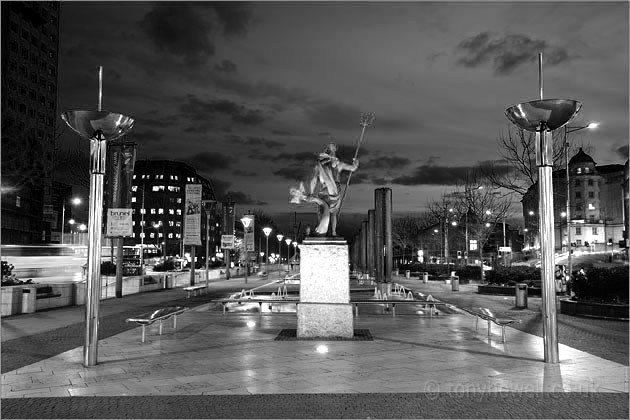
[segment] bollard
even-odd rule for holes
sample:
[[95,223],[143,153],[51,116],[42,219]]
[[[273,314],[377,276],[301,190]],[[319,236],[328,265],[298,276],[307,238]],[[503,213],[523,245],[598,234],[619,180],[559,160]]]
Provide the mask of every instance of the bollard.
[[428,283],[428,272],[423,272],[423,283]]
[[515,287],[515,304],[516,308],[521,308],[519,309],[527,308],[527,299],[528,295],[527,284],[523,283],[518,283]]
[[411,274],[410,270],[406,270],[405,272],[405,276],[408,280],[410,277],[410,272]]
[[168,289],[172,289],[173,287],[174,274],[167,274],[166,277],[166,282],[165,282],[167,290]]

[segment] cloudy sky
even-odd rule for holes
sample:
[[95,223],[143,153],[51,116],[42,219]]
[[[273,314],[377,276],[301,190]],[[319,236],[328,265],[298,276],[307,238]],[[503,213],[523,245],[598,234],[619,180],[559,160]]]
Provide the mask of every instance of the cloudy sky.
[[624,163],[628,155],[629,76],[628,3],[578,2],[339,2],[317,3],[285,2],[226,3],[200,2],[62,2],[60,44],[60,109],[97,109],[98,65],[104,66],[104,109],[135,117],[134,139],[138,145],[138,157],[175,159],[188,162],[213,182],[219,196],[229,190],[242,206],[272,213],[292,212],[297,209],[288,203],[288,188],[309,175],[315,155],[332,139],[350,156],[360,132],[360,113],[371,111],[377,116],[359,152],[360,166],[343,205],[344,212],[366,213],[373,205],[375,187],[392,187],[395,212],[417,211],[462,180],[468,169],[486,161],[498,159],[497,140],[511,125],[503,113],[511,104],[538,99],[538,51],[544,52],[544,97],[575,99],[585,104],[571,126],[596,121],[602,125],[595,131],[581,130],[574,140],[593,146],[592,155],[598,164]]

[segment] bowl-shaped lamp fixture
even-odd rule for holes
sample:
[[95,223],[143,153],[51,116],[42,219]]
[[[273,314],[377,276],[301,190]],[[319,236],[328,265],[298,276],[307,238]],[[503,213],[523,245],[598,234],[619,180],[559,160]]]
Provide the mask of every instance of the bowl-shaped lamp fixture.
[[84,138],[91,139],[100,134],[100,140],[113,140],[123,136],[133,127],[134,119],[130,117],[120,114],[103,111],[70,110],[62,113],[61,117],[68,126]]
[[508,119],[516,125],[524,130],[533,132],[540,131],[541,124],[544,124],[547,130],[552,131],[562,127],[570,121],[580,110],[582,103],[574,100],[560,99],[543,99],[522,103],[509,107],[505,112]]

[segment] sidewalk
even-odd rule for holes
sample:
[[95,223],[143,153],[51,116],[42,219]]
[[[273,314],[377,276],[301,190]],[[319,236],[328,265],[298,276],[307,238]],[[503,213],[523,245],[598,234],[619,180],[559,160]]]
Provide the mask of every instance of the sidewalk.
[[[157,325],[147,328],[147,343],[140,343],[140,328],[131,326],[100,339],[97,367],[82,367],[82,343],[11,371],[4,371],[5,344],[18,343],[32,349],[36,336],[50,337],[54,330],[29,334],[40,321],[36,313],[3,320],[2,417],[87,418],[339,418],[343,417],[416,418],[500,418],[628,418],[628,367],[561,344],[559,365],[544,364],[541,337],[508,327],[506,344],[501,343],[500,329],[494,325],[490,338],[483,322],[476,331],[474,317],[455,312],[430,318],[419,314],[391,316],[362,310],[353,328],[369,330],[373,341],[276,341],[281,330],[297,328],[295,313],[261,314],[233,312],[223,316],[220,305],[207,303],[210,298],[245,288],[244,278],[211,282],[209,294],[187,300],[182,289],[160,291],[103,302],[102,328],[112,321],[120,322],[126,313],[137,314],[166,301],[192,308],[178,318],[176,331],[167,320],[162,336],[157,335]],[[74,323],[83,308],[63,308],[67,315],[55,317],[82,336],[82,324]],[[249,277],[248,288],[262,286],[271,280]],[[413,289],[425,293],[424,286],[415,280]],[[5,340],[5,328],[17,337]]]

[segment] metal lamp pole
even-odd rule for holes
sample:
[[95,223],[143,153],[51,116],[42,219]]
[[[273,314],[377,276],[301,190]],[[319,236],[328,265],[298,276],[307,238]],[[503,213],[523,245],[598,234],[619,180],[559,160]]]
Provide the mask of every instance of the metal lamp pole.
[[539,214],[541,245],[542,308],[543,328],[544,362],[549,363],[559,363],[554,268],[555,263],[554,259],[555,255],[552,170],[553,166],[552,139],[552,131],[561,128],[571,120],[579,111],[582,105],[579,101],[560,99],[543,100],[542,66],[542,53],[539,53],[539,78],[540,100],[521,103],[508,108],[505,112],[508,119],[523,130],[536,132],[536,164],[538,168]]
[[265,271],[267,275],[268,276],[269,276],[268,265],[269,251],[268,244],[269,236],[272,231],[271,227],[266,227],[262,229],[266,237],[266,244],[265,263]]
[[[278,252],[279,256],[279,261],[280,267],[282,263],[282,261],[281,246],[284,235],[280,234],[276,235],[277,238],[279,243],[279,248]],[[280,268],[281,270],[281,266]]]
[[86,323],[83,362],[86,367],[95,366],[97,361],[99,310],[101,285],[100,279],[102,214],[103,210],[103,189],[106,166],[107,142],[123,136],[132,129],[134,122],[133,118],[120,114],[113,113],[101,110],[102,98],[102,81],[103,69],[100,65],[99,73],[98,111],[89,111],[73,110],[62,113],[61,117],[71,129],[83,137],[90,140],[90,185],[88,231],[88,259],[85,316]]
[[289,237],[285,241],[287,245],[287,273],[290,272],[290,265],[289,267],[290,259],[290,245],[292,241]]

